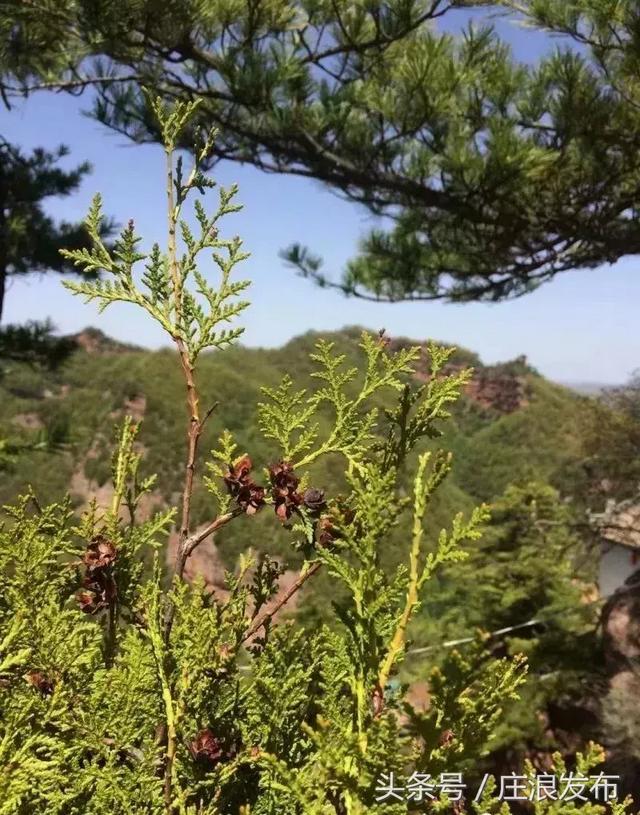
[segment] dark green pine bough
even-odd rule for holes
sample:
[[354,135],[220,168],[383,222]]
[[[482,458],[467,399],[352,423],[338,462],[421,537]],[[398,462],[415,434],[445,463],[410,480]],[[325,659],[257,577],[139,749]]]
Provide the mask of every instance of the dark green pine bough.
[[[27,156],[0,136],[0,319],[2,315],[6,289],[11,278],[22,275],[52,271],[61,273],[74,271],[73,266],[59,253],[62,248],[74,249],[89,245],[88,238],[82,224],[56,223],[45,212],[42,205],[44,200],[52,196],[67,196],[77,191],[82,180],[91,169],[86,162],[69,172],[58,165],[69,152],[64,146],[52,153],[39,148]],[[108,227],[105,222],[103,229],[104,236]]]
[[[380,300],[498,300],[523,295],[565,270],[595,267],[640,252],[638,212],[640,169],[639,63],[636,0],[315,0],[184,0],[111,0],[107,4],[80,0],[5,1],[0,8],[0,92],[5,100],[38,88],[61,88],[75,94],[94,86],[96,118],[138,141],[161,141],[161,132],[140,88],[146,84],[167,100],[203,100],[195,120],[221,131],[210,156],[249,163],[268,172],[290,173],[317,179],[385,220],[363,240],[360,253],[339,277],[299,244],[285,254],[301,273],[353,295]],[[487,24],[469,26],[455,36],[441,30],[459,27],[461,9],[474,10],[489,5],[561,36],[556,49],[532,66],[523,63]],[[187,129],[182,146],[192,140]]]
[[[45,211],[43,204],[50,197],[65,197],[75,192],[91,168],[86,161],[70,171],[63,170],[59,162],[67,156],[68,150],[63,145],[53,153],[38,147],[28,156],[0,136],[0,321],[2,317],[6,291],[14,278],[34,274],[51,272],[70,273],[78,271],[70,261],[61,255],[60,250],[87,248],[92,244],[82,223],[55,222]],[[24,325],[5,325],[0,328],[0,360],[39,362],[55,368],[75,346],[69,339],[54,338],[52,324],[32,321]],[[101,236],[106,239],[113,230],[113,224],[105,219],[101,227]]]
[[[179,104],[169,111],[153,100],[167,156],[168,244],[143,253],[132,221],[108,251],[100,237],[101,199],[95,199],[86,222],[94,247],[65,253],[85,272],[101,272],[101,278],[64,284],[103,309],[115,302],[134,303],[161,325],[174,341],[185,379],[188,405],[187,452],[181,505],[140,522],[135,518],[141,497],[153,487],[154,477],[144,477],[135,441],[138,427],[130,418],[120,428],[112,466],[113,500],[107,509],[94,503],[78,522],[68,502],[42,507],[31,491],[5,511],[9,518],[0,531],[0,811],[4,815],[232,815],[306,815],[461,811],[444,793],[436,803],[380,798],[381,779],[393,772],[397,779],[469,771],[486,748],[506,700],[513,698],[526,673],[522,659],[487,660],[472,676],[459,656],[451,673],[434,675],[430,708],[424,713],[413,709],[392,679],[406,651],[408,630],[433,571],[462,557],[461,542],[478,538],[487,510],[479,507],[468,519],[458,516],[429,551],[423,543],[423,525],[430,500],[452,465],[445,453],[419,455],[411,496],[400,495],[397,475],[419,439],[434,436],[471,372],[443,373],[450,351],[431,346],[431,378],[421,386],[408,385],[418,348],[390,352],[384,337],[362,334],[366,370],[347,369],[328,343],[319,341],[315,353],[317,390],[298,391],[289,377],[265,393],[256,421],[262,433],[280,446],[281,458],[260,470],[225,431],[206,464],[212,511],[211,523],[194,530],[190,515],[200,435],[216,406],[199,405],[197,377],[198,358],[205,349],[225,349],[242,331],[227,325],[247,306],[239,297],[250,283],[232,279],[233,268],[246,257],[239,238],[222,238],[219,219],[237,210],[234,188],[220,190],[219,209],[212,215],[195,199],[196,233],[182,217],[188,196],[215,186],[200,170],[215,134],[202,140],[190,173],[173,157],[181,132],[199,105]],[[306,558],[298,579],[286,593],[277,592],[281,566],[267,555],[241,557],[236,571],[227,574],[228,599],[212,596],[201,578],[188,583],[182,576],[192,553],[225,524],[246,522],[257,512],[271,512]],[[320,568],[345,589],[331,623],[311,632],[272,619]],[[379,563],[389,531],[404,511],[414,515],[405,564],[387,575]],[[342,459],[349,491],[341,496],[315,488],[308,471],[320,457],[332,455]],[[536,812],[603,814],[607,808],[595,803],[547,801],[536,804]],[[173,573],[162,574],[162,546],[176,517],[179,540]],[[471,812],[508,812],[489,783],[481,801],[466,804]],[[221,277],[214,287],[196,265],[202,252],[211,253]],[[603,758],[596,747],[577,758],[577,771],[587,773]],[[380,390],[398,395],[380,417],[369,403]],[[331,431],[321,435],[315,416],[328,404],[335,414]],[[626,802],[612,804],[613,815],[624,813]]]

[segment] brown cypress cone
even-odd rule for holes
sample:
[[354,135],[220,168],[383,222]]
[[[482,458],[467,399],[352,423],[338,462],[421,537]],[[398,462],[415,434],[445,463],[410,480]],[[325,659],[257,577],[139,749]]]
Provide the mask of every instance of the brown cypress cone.
[[226,755],[225,751],[221,742],[208,727],[199,733],[189,746],[190,752],[194,760],[210,766],[214,766],[223,759]]
[[326,506],[325,494],[323,490],[312,488],[308,488],[303,495],[303,502],[307,509],[316,513],[322,511]]
[[117,550],[114,544],[103,535],[99,534],[93,538],[87,547],[83,556],[83,561],[88,573],[91,573],[111,567],[115,561],[117,556]]
[[250,475],[252,468],[252,461],[248,455],[243,455],[234,462],[228,465],[227,473],[223,477],[226,485],[231,495],[235,498],[239,491],[250,479]]
[[114,600],[116,595],[116,586],[112,576],[104,570],[97,570],[92,574],[87,574],[84,579],[82,584],[82,588],[76,595],[76,599],[80,606],[81,611],[88,614],[94,614],[105,608],[109,607]]
[[452,744],[455,739],[455,735],[453,731],[449,729],[445,729],[440,735],[439,740],[439,746],[444,747],[448,747]]
[[331,517],[324,515],[320,520],[318,526],[318,532],[317,543],[322,548],[327,548],[331,546],[337,537],[338,531],[333,524]]
[[251,515],[255,514],[265,503],[265,489],[255,483],[251,477],[252,461],[248,455],[244,455],[228,466],[227,473],[222,477],[229,493],[246,514]]
[[379,718],[384,708],[384,693],[382,689],[378,683],[376,683],[372,696],[372,703],[374,718]]
[[78,591],[75,596],[82,612],[89,614],[95,614],[103,607],[99,605],[99,601],[97,596],[94,592],[87,590]]
[[25,680],[39,691],[45,696],[52,695],[55,686],[53,681],[40,671],[33,670],[28,672],[25,676]]
[[265,489],[252,482],[241,488],[236,498],[237,503],[247,515],[255,515],[265,503]]
[[331,546],[334,542],[342,537],[341,526],[346,526],[352,523],[355,517],[355,512],[339,500],[337,508],[331,510],[332,514],[323,515],[318,524],[318,533],[317,542],[320,547],[325,548]]
[[285,461],[281,461],[277,464],[268,467],[272,488],[271,494],[273,499],[276,514],[282,522],[287,521],[304,499],[297,491],[300,481],[293,471],[292,465]]

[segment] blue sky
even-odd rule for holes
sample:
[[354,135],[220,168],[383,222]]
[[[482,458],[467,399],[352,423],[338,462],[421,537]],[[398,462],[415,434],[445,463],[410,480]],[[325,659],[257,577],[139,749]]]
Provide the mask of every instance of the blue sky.
[[[252,346],[277,346],[310,329],[331,330],[355,324],[376,330],[384,326],[389,334],[420,339],[430,337],[476,350],[488,364],[524,354],[541,373],[559,381],[623,382],[640,364],[640,277],[637,273],[638,259],[628,258],[613,266],[593,270],[569,272],[522,299],[495,305],[455,305],[436,303],[375,304],[346,298],[336,292],[321,290],[296,275],[278,257],[279,250],[297,240],[324,256],[326,272],[338,276],[346,260],[355,253],[359,237],[375,222],[365,210],[343,201],[317,182],[299,178],[263,174],[251,167],[223,163],[214,171],[217,182],[225,186],[237,181],[243,211],[228,218],[221,232],[241,235],[251,257],[238,272],[254,281],[250,293],[252,305],[242,322],[248,326],[242,343]],[[9,114],[3,109],[0,133],[23,147],[69,145],[68,167],[87,158],[95,168],[75,197],[50,201],[50,211],[60,219],[82,219],[94,192],[102,192],[106,211],[122,224],[132,217],[147,243],[164,240],[163,154],[158,146],[136,146],[81,114],[89,99],[42,93],[17,105]],[[7,293],[4,322],[51,318],[61,333],[70,333],[92,324],[117,338],[154,348],[165,343],[162,333],[135,309],[115,304],[99,317],[94,306],[84,304],[63,288],[57,275],[14,280]],[[532,60],[550,45],[544,36],[500,22],[499,27],[509,37],[519,60]]]

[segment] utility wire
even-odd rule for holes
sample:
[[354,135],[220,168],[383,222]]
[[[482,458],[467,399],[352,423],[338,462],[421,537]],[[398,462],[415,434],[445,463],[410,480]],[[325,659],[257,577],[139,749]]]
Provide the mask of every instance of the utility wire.
[[[619,597],[637,590],[640,586],[640,579],[610,594],[602,596],[579,606],[567,606],[550,614],[531,619],[527,621],[491,631],[485,635],[488,640],[516,631],[542,624],[571,610],[588,607],[596,604],[605,602],[614,597]],[[463,638],[441,642],[433,645],[407,649],[404,656],[427,653],[436,650],[448,649],[477,641],[478,636],[469,636]],[[242,665],[237,668],[242,671],[250,671],[251,665]]]
[[[587,607],[600,603],[605,602],[615,596],[621,596],[635,591],[640,585],[640,580],[618,590],[611,594],[602,596],[579,606],[567,606],[550,614],[531,619],[525,622],[497,629],[486,634],[487,639],[497,637],[518,630],[544,623],[571,610]],[[442,642],[432,645],[409,649],[405,652],[406,656],[429,652],[435,650],[447,649],[477,641],[477,636],[470,636],[464,638]]]

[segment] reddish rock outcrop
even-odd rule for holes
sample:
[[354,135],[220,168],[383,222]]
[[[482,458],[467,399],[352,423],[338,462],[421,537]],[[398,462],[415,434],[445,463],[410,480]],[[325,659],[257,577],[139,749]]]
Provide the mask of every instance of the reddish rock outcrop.
[[[525,357],[520,357],[510,362],[489,366],[473,363],[452,361],[443,368],[442,375],[451,375],[469,367],[474,367],[473,377],[464,390],[464,394],[471,400],[486,410],[490,410],[502,414],[509,414],[527,406],[529,399],[529,390],[526,376],[527,362]],[[430,375],[428,351],[423,347],[423,355],[414,377],[420,381],[428,381]]]
[[77,346],[89,354],[107,354],[122,353],[128,351],[139,350],[136,346],[119,342],[113,339],[96,328],[89,327],[84,329],[70,338],[75,342]]

